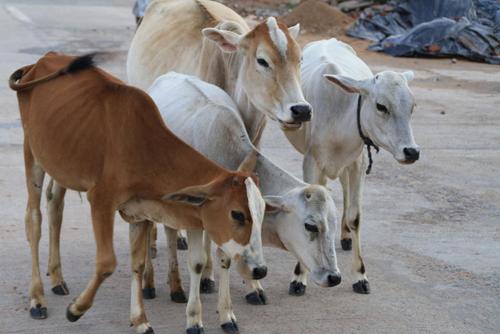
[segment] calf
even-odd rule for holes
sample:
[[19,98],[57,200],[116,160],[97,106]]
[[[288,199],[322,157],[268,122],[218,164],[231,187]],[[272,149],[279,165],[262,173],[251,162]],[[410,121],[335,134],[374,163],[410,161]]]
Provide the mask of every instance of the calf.
[[[302,263],[312,272],[314,282],[323,287],[330,287],[339,284],[341,279],[336,260],[334,241],[337,220],[335,205],[327,189],[322,186],[306,184],[275,165],[265,156],[258,152],[256,170],[261,182],[260,187],[270,208],[265,213],[262,238],[265,245],[290,251]],[[250,140],[236,106],[230,97],[218,87],[191,76],[171,72],[158,78],[148,91],[157,105],[165,121],[174,132],[206,156],[229,168],[237,166],[249,152],[257,152]],[[231,263],[223,252],[217,251],[221,268],[219,296],[219,316],[222,324],[227,324],[229,319],[236,323],[232,310],[229,292],[228,270]],[[177,273],[177,261],[175,246],[169,245],[170,260],[169,281],[175,297],[183,290],[178,281],[178,273],[172,277],[172,269]],[[265,304],[267,299],[260,285],[256,280],[251,283],[253,291],[245,297],[251,304]],[[291,291],[298,289],[296,282],[291,282]],[[233,332],[235,328],[227,328],[226,332]],[[171,234],[169,240],[174,241]]]
[[[398,162],[409,165],[419,159],[419,148],[415,143],[410,122],[415,104],[413,96],[408,86],[413,77],[413,72],[398,73],[390,71],[386,71],[373,75],[367,65],[359,58],[350,46],[335,39],[312,42],[304,48],[302,69],[303,89],[306,97],[316,111],[314,119],[296,132],[284,132],[296,149],[304,155],[303,167],[304,181],[316,184],[326,184],[327,178],[335,179],[339,176],[343,191],[344,205],[341,233],[341,245],[344,250],[351,250],[351,236],[354,244],[354,253],[352,270],[355,277],[354,292],[365,294],[370,292],[365,266],[361,254],[360,237],[361,215],[361,196],[365,175],[365,162],[362,154],[363,146],[367,144],[370,161],[367,172],[371,169],[371,147],[377,148],[381,147],[391,153]],[[306,281],[306,273],[299,264],[296,279],[300,281]]]
[[[114,214],[118,210],[131,225],[130,230],[132,282],[130,319],[138,333],[153,333],[143,306],[141,286],[150,222],[164,223],[175,229],[187,229],[190,237],[189,265],[191,282],[189,301],[186,311],[188,333],[203,333],[199,292],[200,277],[206,260],[203,250],[202,233],[203,229],[228,256],[242,258],[246,266],[247,278],[263,278],[266,273],[262,254],[261,223],[264,212],[264,202],[254,182],[254,176],[245,171],[231,172],[213,163],[174,135],[165,126],[155,104],[147,94],[122,82],[92,65],[92,58],[88,56],[78,58],[49,53],[34,64],[20,69],[11,75],[9,85],[17,92],[24,134],[24,151],[28,200],[25,223],[32,256],[31,308],[30,313],[33,318],[41,319],[47,316],[39,267],[38,248],[41,224],[40,200],[44,174],[48,173],[60,187],[87,192],[96,244],[96,271],[86,288],[67,308],[68,321],[76,321],[91,307],[98,288],[116,267],[113,240]],[[61,199],[65,191],[58,191],[56,198]],[[54,221],[63,216],[59,213]]]

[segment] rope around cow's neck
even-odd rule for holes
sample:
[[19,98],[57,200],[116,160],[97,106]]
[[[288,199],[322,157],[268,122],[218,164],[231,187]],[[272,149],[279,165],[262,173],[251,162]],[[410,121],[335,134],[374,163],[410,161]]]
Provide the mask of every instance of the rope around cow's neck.
[[363,132],[361,127],[360,116],[362,102],[362,98],[361,93],[358,98],[357,107],[357,121],[358,131],[360,136],[367,148],[369,163],[366,172],[367,175],[370,174],[373,162],[372,157],[371,150],[371,146],[375,149],[377,153],[379,152],[379,148],[369,137],[365,136]]

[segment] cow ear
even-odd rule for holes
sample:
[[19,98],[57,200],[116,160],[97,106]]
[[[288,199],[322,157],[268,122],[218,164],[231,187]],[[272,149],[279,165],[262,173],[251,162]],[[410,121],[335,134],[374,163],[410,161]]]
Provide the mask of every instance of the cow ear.
[[288,26],[288,30],[290,34],[294,39],[298,38],[300,31],[300,25],[298,22],[296,25],[289,27]]
[[252,149],[245,158],[239,166],[237,170],[237,171],[242,172],[253,172],[255,169],[257,161],[258,153],[257,151]]
[[411,82],[414,78],[414,72],[412,71],[406,71],[402,73],[402,74],[405,78],[407,82]]
[[172,202],[177,202],[191,205],[196,206],[202,206],[206,201],[211,199],[211,195],[214,184],[210,183],[206,185],[196,186],[190,186],[170,194],[164,195],[161,200]]
[[205,37],[215,42],[222,51],[228,53],[232,53],[236,51],[240,41],[241,41],[242,36],[239,35],[231,31],[214,28],[206,28],[201,31]]
[[366,93],[368,89],[367,85],[367,81],[361,80],[356,80],[346,76],[329,74],[325,74],[324,77],[330,82],[340,87],[345,91],[351,93]]
[[266,202],[265,212],[268,213],[272,213],[287,212],[291,211],[285,204],[283,200],[283,197],[279,196],[264,196],[265,204]]

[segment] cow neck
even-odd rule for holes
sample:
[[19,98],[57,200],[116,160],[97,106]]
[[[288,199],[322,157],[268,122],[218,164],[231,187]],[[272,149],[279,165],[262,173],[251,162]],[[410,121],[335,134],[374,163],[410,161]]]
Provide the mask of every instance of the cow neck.
[[243,69],[242,67],[243,55],[240,51],[232,54],[225,54],[226,59],[225,63],[225,80],[223,89],[231,96],[237,105],[238,111],[242,118],[249,137],[254,145],[259,146],[259,142],[267,121],[266,115],[255,107],[252,103],[243,87],[242,74]]

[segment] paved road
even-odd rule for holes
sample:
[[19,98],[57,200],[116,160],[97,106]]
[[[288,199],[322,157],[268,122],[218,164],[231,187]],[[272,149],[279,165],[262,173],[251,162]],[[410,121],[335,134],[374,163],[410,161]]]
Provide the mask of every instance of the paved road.
[[[362,230],[365,261],[372,287],[372,295],[356,295],[351,291],[350,253],[337,249],[344,281],[336,288],[324,289],[310,285],[304,298],[291,297],[286,293],[294,261],[291,255],[277,250],[265,249],[271,273],[263,282],[270,299],[270,305],[259,307],[246,305],[243,297],[246,290],[237,274],[233,275],[231,285],[236,314],[243,333],[500,333],[500,168],[500,67],[461,61],[398,59],[362,52],[363,56],[376,71],[394,67],[415,70],[417,78],[413,86],[418,105],[414,120],[415,138],[422,148],[422,160],[412,166],[400,166],[386,153],[377,154],[373,171],[366,183],[364,219]],[[65,320],[65,307],[84,287],[93,270],[94,246],[87,203],[75,193],[68,194],[63,229],[63,271],[72,295],[64,297],[54,296],[49,289],[49,279],[45,279],[49,316],[45,321],[31,320],[28,315],[30,268],[30,255],[24,232],[23,220],[26,196],[22,155],[22,132],[14,93],[7,88],[6,80],[12,71],[35,60],[46,51],[53,49],[70,53],[82,53],[92,50],[102,50],[108,53],[104,67],[124,80],[126,51],[134,31],[131,1],[0,0],[0,164],[0,190],[3,219],[0,232],[0,333],[132,333],[128,326],[129,278],[127,225],[117,219],[115,242],[119,263],[118,270],[101,288],[93,308],[79,322],[72,324]],[[174,304],[167,298],[164,239],[162,235],[158,262],[158,298],[145,304],[156,333],[181,333],[185,327],[184,305]],[[300,177],[301,157],[294,152],[275,125],[271,124],[265,132],[263,151],[284,167]],[[216,295],[203,296],[206,333],[221,333],[216,318]],[[47,227],[45,223],[41,247],[42,269],[48,264]],[[339,208],[341,204],[339,185],[335,182],[330,184]],[[185,289],[188,284],[187,269],[181,266]]]

